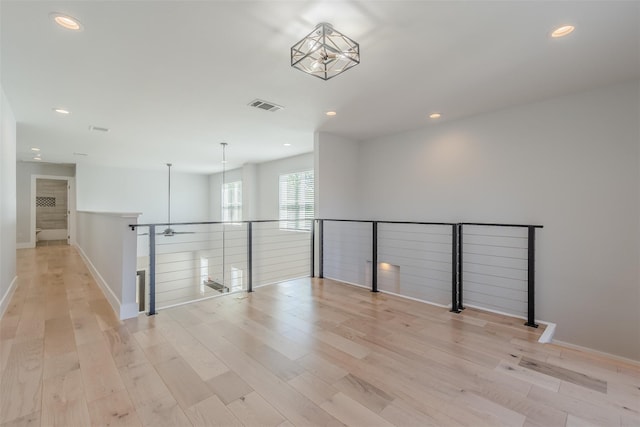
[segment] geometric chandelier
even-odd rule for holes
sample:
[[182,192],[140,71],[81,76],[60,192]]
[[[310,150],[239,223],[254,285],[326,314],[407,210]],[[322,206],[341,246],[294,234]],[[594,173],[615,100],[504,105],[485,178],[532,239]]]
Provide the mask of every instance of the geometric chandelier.
[[336,30],[329,23],[319,23],[313,31],[291,48],[291,66],[321,79],[328,80],[360,63],[360,57],[359,44]]

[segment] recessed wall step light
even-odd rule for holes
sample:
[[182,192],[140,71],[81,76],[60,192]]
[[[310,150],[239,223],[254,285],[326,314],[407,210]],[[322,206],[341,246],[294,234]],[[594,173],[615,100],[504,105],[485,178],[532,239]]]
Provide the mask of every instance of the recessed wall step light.
[[89,130],[91,131],[104,132],[109,132],[109,129],[104,127],[93,126],[89,126]]
[[73,155],[76,156],[88,156],[88,154],[86,153],[73,152]]
[[279,111],[280,110],[285,108],[274,103],[258,99],[255,99],[248,104],[249,106],[268,111],[273,112]]

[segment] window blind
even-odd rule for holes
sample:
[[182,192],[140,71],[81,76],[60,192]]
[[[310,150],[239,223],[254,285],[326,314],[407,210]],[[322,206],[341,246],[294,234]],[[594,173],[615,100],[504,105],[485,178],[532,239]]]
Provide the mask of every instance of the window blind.
[[302,230],[309,231],[314,217],[314,174],[312,170],[294,173],[279,175],[279,216],[281,229]]
[[229,222],[237,222],[242,221],[242,181],[237,181],[233,182],[225,183],[222,186],[222,221]]

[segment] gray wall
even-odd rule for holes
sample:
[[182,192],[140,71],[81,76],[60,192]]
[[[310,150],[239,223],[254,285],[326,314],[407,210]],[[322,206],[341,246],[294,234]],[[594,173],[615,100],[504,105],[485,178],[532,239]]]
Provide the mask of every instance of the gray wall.
[[16,121],[10,106],[1,87],[0,88],[0,212],[0,315],[2,315],[8,304],[10,288],[16,277]]
[[[158,170],[142,170],[82,164],[77,165],[77,209],[84,211],[117,212],[137,212],[142,214],[138,219],[138,223],[163,223],[167,221],[168,211],[168,169]],[[177,172],[175,164],[171,171],[171,222],[194,222],[206,220],[209,210],[208,175]]]
[[[640,272],[638,266],[640,251],[640,82],[634,81],[492,113],[359,143],[356,167],[358,171],[359,216],[368,219],[443,221],[467,221],[544,224],[537,238],[537,318],[558,324],[555,339],[640,361]],[[342,213],[340,203],[345,189],[322,186],[319,203],[324,213],[350,215],[350,205]],[[333,163],[322,161],[319,176],[332,173]],[[331,141],[335,157],[340,155]]]
[[17,234],[16,238],[18,244],[29,244],[31,235],[31,179],[32,175],[52,176],[75,177],[75,166],[45,163],[25,162],[17,162],[16,173],[16,187],[17,217]]

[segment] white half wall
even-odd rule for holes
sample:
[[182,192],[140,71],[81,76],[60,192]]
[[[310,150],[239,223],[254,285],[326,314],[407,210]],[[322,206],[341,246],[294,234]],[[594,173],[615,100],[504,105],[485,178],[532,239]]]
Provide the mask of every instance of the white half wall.
[[97,283],[121,320],[138,316],[138,306],[136,302],[136,267],[137,255],[136,251],[137,231],[131,230],[129,224],[137,223],[138,213],[108,213],[77,211],[77,245],[79,252]]
[[10,105],[1,87],[0,88],[0,121],[1,125],[0,132],[0,316],[1,318],[9,304],[16,282],[16,225],[17,221],[16,210],[16,121]]
[[[390,220],[425,221],[525,223],[545,225],[537,234],[536,299],[537,318],[557,324],[556,339],[635,360],[640,360],[640,140],[640,82],[634,81],[487,114],[360,143],[354,168],[358,171],[359,217]],[[345,196],[339,180],[327,186],[320,183],[321,205],[330,200],[342,200]],[[323,143],[320,139],[319,177],[335,173],[335,164],[322,156]],[[332,216],[349,217],[353,211],[352,205],[335,203],[330,210]]]
[[[168,181],[168,170],[156,171],[106,167],[87,164],[78,164],[76,169],[77,183],[77,209],[88,211],[117,212],[141,212],[139,223],[167,223]],[[176,172],[172,167],[171,178],[171,222],[195,222],[208,220],[209,206],[209,189],[208,176],[203,174],[193,174]]]

